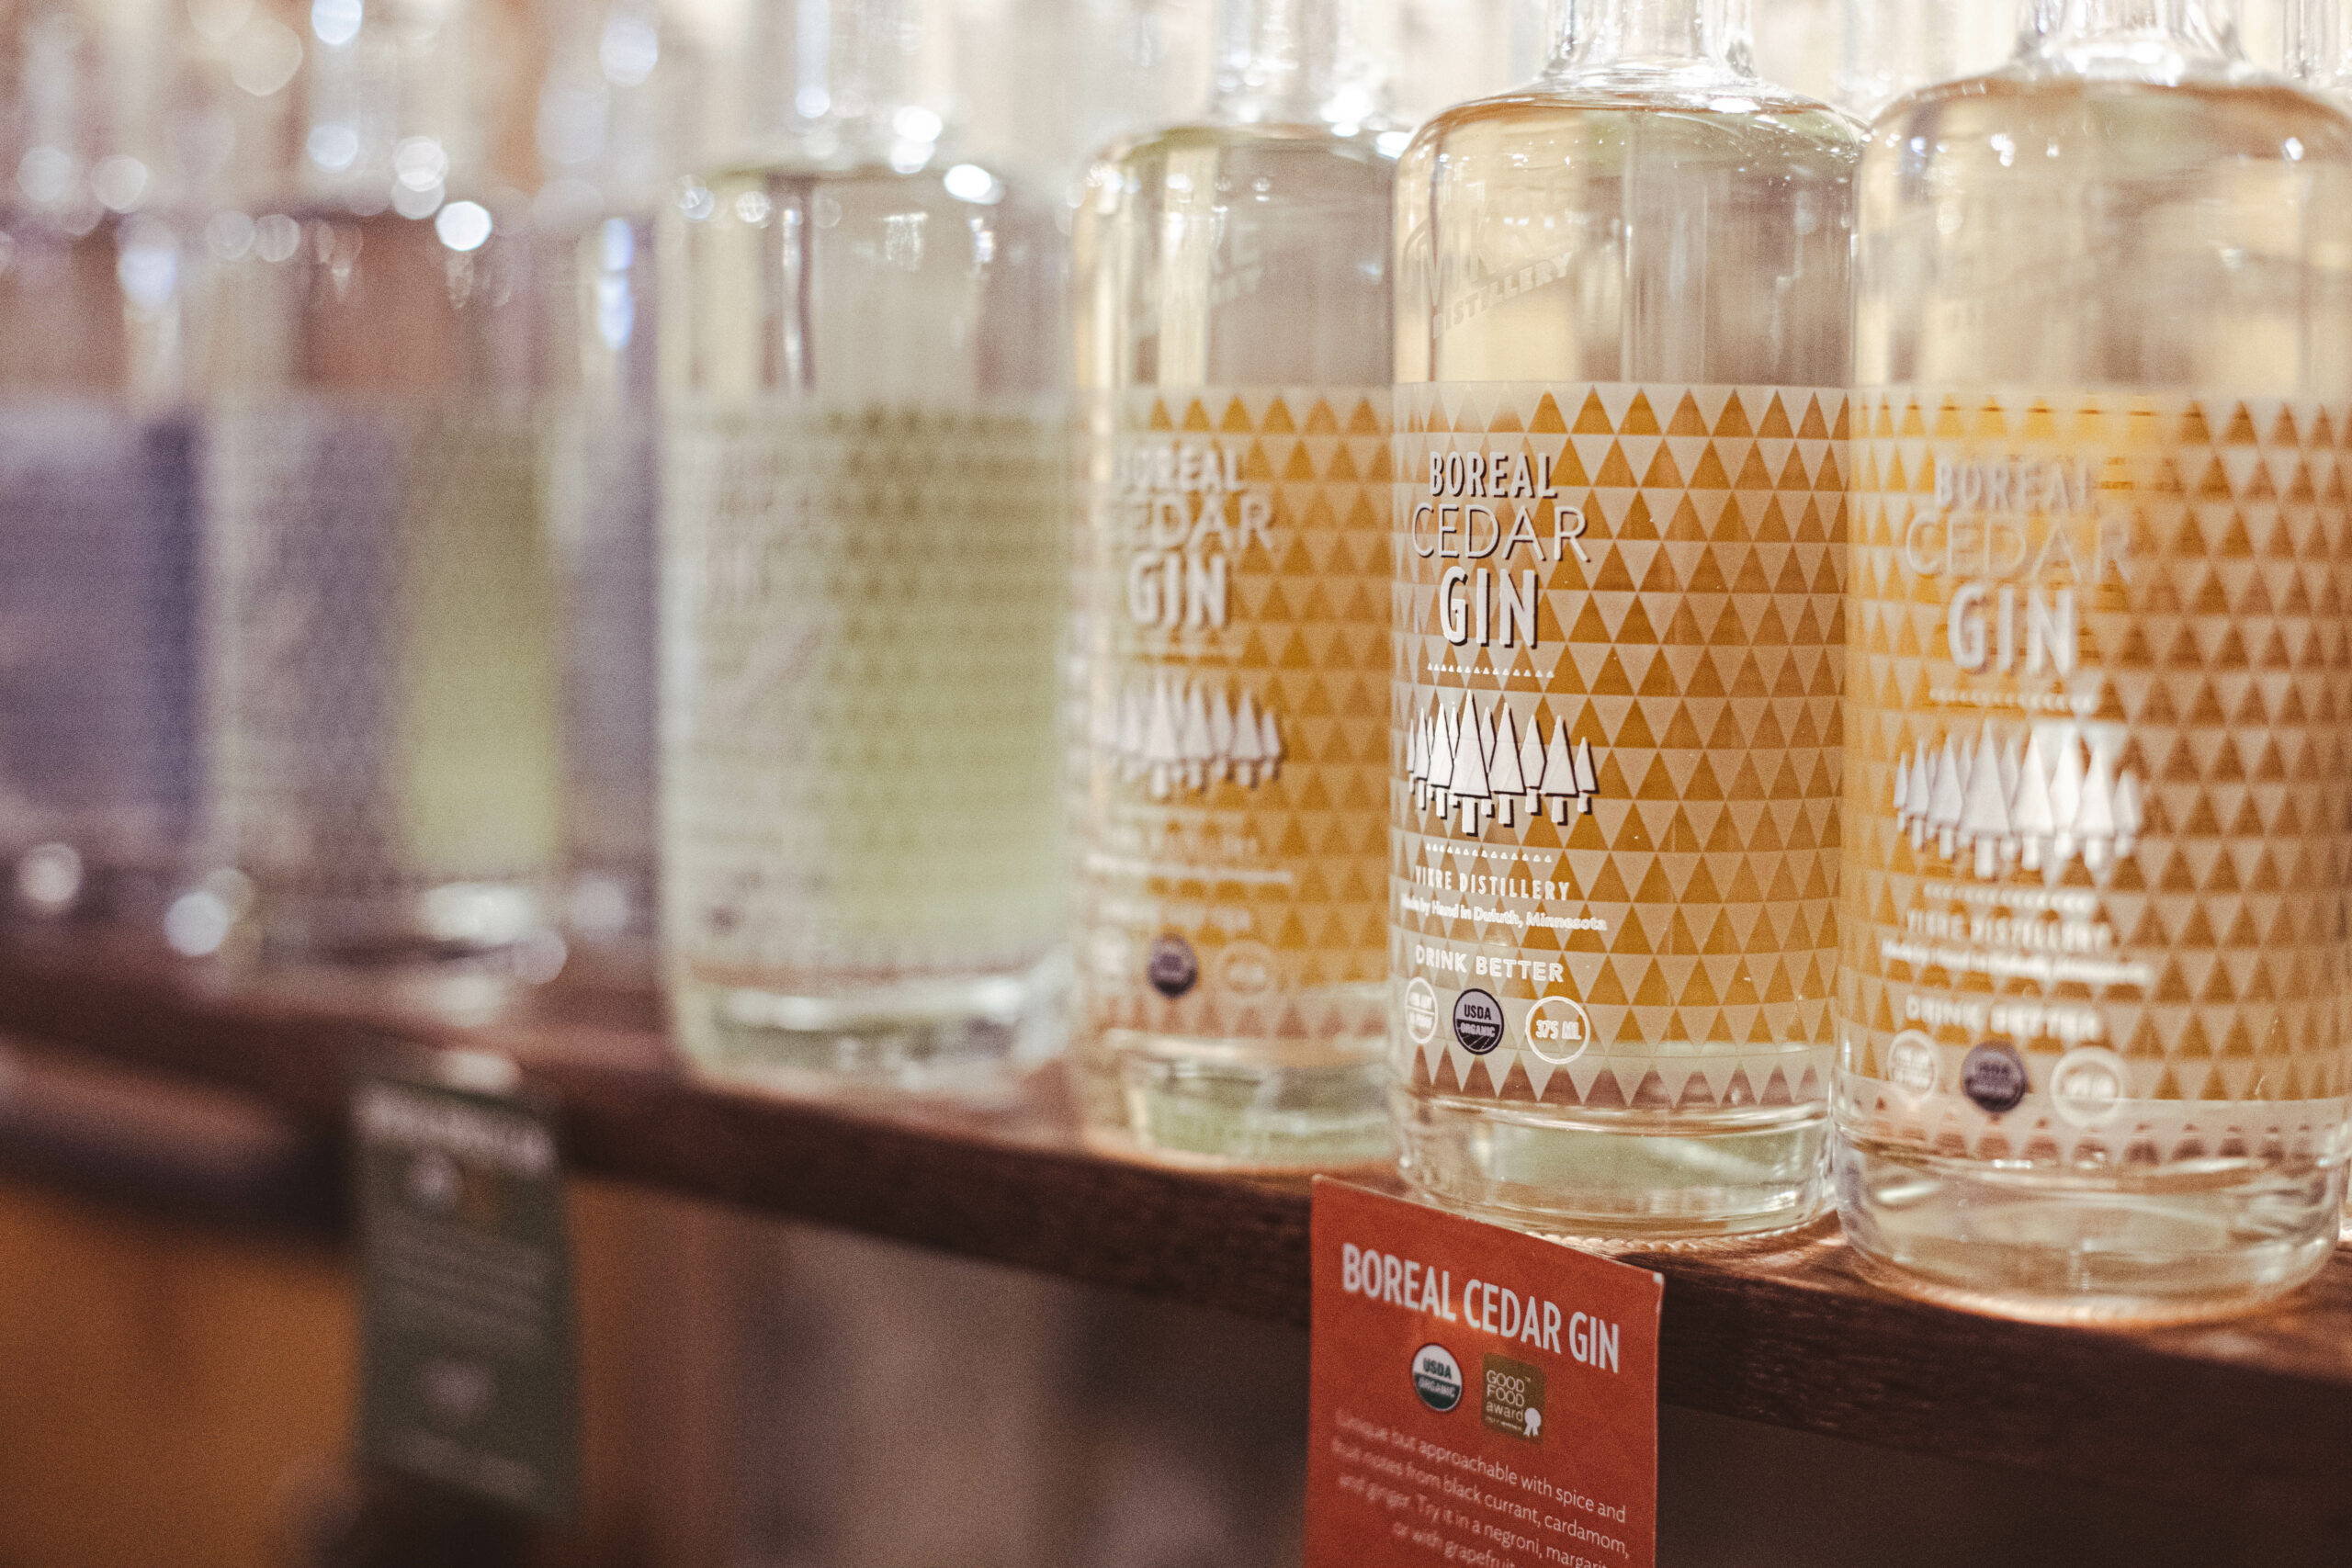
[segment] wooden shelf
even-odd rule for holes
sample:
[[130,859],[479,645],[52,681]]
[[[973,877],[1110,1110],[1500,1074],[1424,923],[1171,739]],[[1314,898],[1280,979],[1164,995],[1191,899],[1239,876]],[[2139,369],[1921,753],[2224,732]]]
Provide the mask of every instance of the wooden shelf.
[[[1238,1179],[1136,1165],[1091,1152],[1077,1137],[1053,1074],[1028,1102],[998,1115],[852,1101],[797,1100],[714,1085],[680,1069],[661,1032],[655,998],[628,987],[563,981],[492,1022],[460,1023],[409,997],[353,1000],[351,987],[324,981],[242,985],[207,967],[55,940],[20,943],[0,958],[0,1031],[108,1066],[197,1082],[277,1115],[299,1134],[325,1138],[339,1126],[350,1079],[370,1052],[395,1042],[509,1054],[561,1098],[571,1158],[581,1170],[1282,1323],[1306,1321],[1308,1196],[1304,1182]],[[2118,1486],[2151,1488],[2352,1525],[2352,1254],[2342,1253],[2314,1285],[2263,1313],[2222,1323],[2128,1331],[2010,1324],[1905,1300],[1863,1280],[1833,1227],[1764,1242],[1624,1252],[1667,1276],[1662,1396],[1671,1404],[1881,1445]],[[20,1133],[0,1113],[0,1156]]]

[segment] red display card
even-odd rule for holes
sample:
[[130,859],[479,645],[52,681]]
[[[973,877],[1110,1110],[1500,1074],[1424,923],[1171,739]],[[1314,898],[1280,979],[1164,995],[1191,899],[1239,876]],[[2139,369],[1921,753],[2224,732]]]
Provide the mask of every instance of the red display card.
[[1663,1278],[1537,1237],[1321,1179],[1314,1187],[1310,1427],[1306,1506],[1306,1568],[1454,1564],[1464,1568],[1651,1568],[1656,1555],[1657,1335]]

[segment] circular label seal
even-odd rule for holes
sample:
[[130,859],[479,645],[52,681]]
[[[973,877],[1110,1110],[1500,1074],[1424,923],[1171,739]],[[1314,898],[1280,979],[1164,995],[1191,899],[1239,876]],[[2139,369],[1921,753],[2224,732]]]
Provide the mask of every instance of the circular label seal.
[[1505,1013],[1499,1001],[1486,990],[1474,988],[1460,992],[1453,1007],[1452,1021],[1454,1036],[1462,1047],[1475,1055],[1483,1055],[1494,1050],[1502,1041],[1505,1032]]
[[2090,1128],[2112,1118],[2125,1099],[2128,1076],[2124,1061],[2113,1051],[2100,1047],[2079,1047],[2065,1054],[2050,1074],[2048,1087],[2052,1104],[2061,1118],[2079,1128]]
[[1988,1113],[2000,1114],[2013,1110],[2024,1100],[2029,1089],[2027,1070],[2021,1055],[2008,1041],[1984,1041],[1971,1049],[1962,1062],[1960,1084],[1968,1100]]
[[1888,1047],[1885,1065],[1886,1079],[1894,1087],[1914,1096],[1923,1096],[1934,1091],[1939,1075],[1938,1053],[1932,1039],[1920,1030],[1905,1030],[1896,1035]]
[[1544,1061],[1558,1066],[1572,1064],[1583,1055],[1591,1043],[1592,1026],[1588,1013],[1577,1001],[1563,997],[1548,997],[1537,1002],[1531,1010],[1525,1021],[1525,1033],[1530,1049]]
[[1415,1392],[1426,1406],[1440,1413],[1451,1411],[1460,1404],[1464,1387],[1460,1363],[1445,1347],[1432,1342],[1422,1346],[1412,1354],[1411,1375]]
[[1406,1027],[1410,1037],[1416,1044],[1426,1044],[1432,1036],[1437,1026],[1438,1015],[1437,999],[1434,988],[1426,978],[1415,977],[1406,986],[1404,1001]]
[[1151,947],[1147,965],[1147,977],[1154,988],[1170,1000],[1181,998],[1193,987],[1199,977],[1198,961],[1191,945],[1180,936],[1169,932],[1156,939]]

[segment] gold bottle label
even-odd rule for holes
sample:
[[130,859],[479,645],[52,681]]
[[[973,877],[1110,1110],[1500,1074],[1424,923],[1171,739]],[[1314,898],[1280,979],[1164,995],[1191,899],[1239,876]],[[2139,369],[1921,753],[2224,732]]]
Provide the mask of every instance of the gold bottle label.
[[797,987],[996,970],[1035,963],[1052,951],[1061,922],[1055,685],[1067,573],[1065,426],[1051,411],[1017,404],[965,409],[780,400],[676,406],[666,432],[663,513],[663,895],[667,940],[686,978],[743,987]]
[[1322,388],[1133,390],[1111,407],[1079,575],[1087,697],[1080,777],[1081,965],[1088,1032],[1128,1030],[1251,1043],[1261,1061],[1379,1053],[1383,1021],[1387,749],[1380,687],[1388,662],[1387,388]]
[[1846,428],[1844,394],[1826,389],[1501,383],[1399,388],[1395,557],[1397,566],[1392,895],[1393,1043],[1399,1077],[1423,1092],[1599,1110],[1729,1110],[1815,1103],[1826,1097],[1835,927]]
[[1843,968],[1838,1005],[1839,1120],[1851,1134],[1958,1156],[2152,1165],[2274,1145],[2308,1151],[2340,1141],[2346,1065],[2338,1020],[2352,667],[2343,622],[2352,548],[2345,479],[2347,409],[2278,400],[1902,387],[1857,394]]

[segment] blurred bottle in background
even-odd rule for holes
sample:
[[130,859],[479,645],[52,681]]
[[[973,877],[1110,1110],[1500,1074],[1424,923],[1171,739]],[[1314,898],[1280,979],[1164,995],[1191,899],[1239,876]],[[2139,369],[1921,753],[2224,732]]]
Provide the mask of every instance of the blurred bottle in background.
[[967,160],[946,137],[944,18],[916,0],[807,0],[770,7],[774,120],[761,148],[684,185],[663,218],[663,908],[671,996],[680,1042],[709,1066],[785,1078],[810,1073],[903,1088],[989,1094],[1057,1045],[1062,970],[1056,673],[1066,586],[1067,466],[1061,410],[1063,276],[1054,215],[1003,169]]
[[1076,891],[1080,983],[1077,1048],[1088,1118],[1098,1137],[1162,1157],[1276,1168],[1363,1162],[1387,1154],[1384,1015],[1386,971],[1389,267],[1395,159],[1408,137],[1388,116],[1395,15],[1350,0],[1223,0],[1215,95],[1196,119],[1110,145],[1091,166],[1075,223],[1080,386],[1086,401],[1090,505],[1078,566],[1084,703]]
[[2352,106],[2352,5],[2346,0],[2272,0],[2245,6],[2241,20],[2248,35],[2276,37],[2279,70],[2311,91],[2326,97],[2340,107]]
[[[1831,100],[1867,121],[1897,97],[1922,86],[1994,70],[2009,58],[2022,35],[2038,29],[2052,0],[1844,0],[1844,59]],[[1758,17],[1758,54],[1773,29],[1766,24],[1772,0],[1766,0],[1768,10]]]
[[1167,123],[1197,105],[1207,85],[1210,56],[1210,0],[955,0],[955,92],[956,126],[967,151],[1004,164],[1039,193],[1074,192],[1091,153],[1117,134],[1143,126]]
[[658,486],[656,214],[684,156],[696,73],[687,42],[654,0],[547,0],[544,27],[549,52],[536,134],[546,178],[535,204],[551,350],[544,414],[543,483],[559,581],[564,784],[562,920],[575,951],[631,971],[650,965],[656,926],[656,644]]
[[191,896],[182,924],[192,938],[209,934],[222,915],[243,917],[242,947],[275,960],[407,968],[419,961],[517,960],[526,971],[560,960],[543,925],[559,818],[558,694],[547,538],[537,494],[533,406],[541,347],[528,211],[493,176],[495,109],[530,90],[510,18],[461,0],[313,0],[298,32],[297,65],[237,141],[234,195],[205,229],[219,329],[209,344],[207,695],[211,758],[206,816],[208,851],[231,871]]
[[13,8],[0,45],[0,848],[18,912],[153,921],[183,873],[200,758],[196,728],[197,468],[186,373],[190,307],[184,252],[192,236],[191,205],[220,147],[212,88],[176,3],[102,6],[61,1]]
[[[2247,65],[2232,0],[2070,0],[2001,70],[1907,95],[1881,117],[1858,176],[1849,694],[1833,1176],[1845,1232],[1862,1262],[1917,1291],[1994,1311],[2076,1321],[2210,1314],[2292,1289],[2335,1253],[2347,1155],[2342,880],[2348,729],[2340,666],[2313,651],[2339,632],[2348,519],[2335,469],[2352,372],[2352,129],[2340,114]],[[2012,565],[1928,558],[1920,543],[1948,525],[2013,530]],[[2031,493],[1990,488],[2013,473],[2067,477]]]

